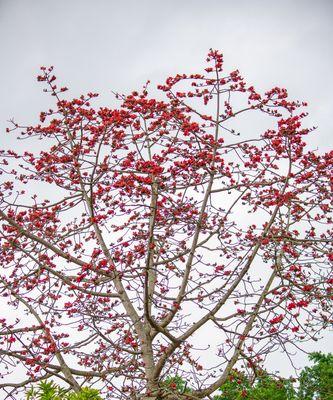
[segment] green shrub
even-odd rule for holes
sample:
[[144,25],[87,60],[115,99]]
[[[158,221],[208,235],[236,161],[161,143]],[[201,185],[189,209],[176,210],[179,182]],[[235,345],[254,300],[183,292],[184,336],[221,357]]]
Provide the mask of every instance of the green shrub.
[[26,400],[102,400],[97,389],[95,389],[84,387],[81,389],[79,393],[69,391],[61,387],[52,381],[47,382],[45,381],[41,381],[36,388],[31,388],[27,393]]

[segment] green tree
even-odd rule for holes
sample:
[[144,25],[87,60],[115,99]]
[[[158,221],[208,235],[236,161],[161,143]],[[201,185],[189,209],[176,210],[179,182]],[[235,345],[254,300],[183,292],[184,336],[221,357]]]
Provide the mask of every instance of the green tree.
[[256,379],[252,385],[250,381],[244,374],[236,370],[234,370],[230,376],[230,379],[219,389],[221,393],[217,396],[216,396],[214,400],[286,400],[292,400],[296,399],[292,381],[289,379],[275,378],[265,373]]
[[250,392],[249,398],[252,400],[292,400],[296,399],[296,394],[291,380],[287,379],[275,378],[266,374],[257,380],[255,385]]
[[188,393],[192,392],[191,391],[191,390],[188,386],[186,381],[181,377],[177,375],[173,377],[167,377],[163,383],[163,386],[171,391],[175,391],[181,394]]
[[27,393],[26,400],[102,400],[99,394],[98,390],[84,387],[78,393],[66,390],[58,385],[52,381],[41,381],[36,388],[31,388]]
[[241,372],[235,369],[231,373],[228,379],[225,384],[221,386],[220,390],[220,394],[214,397],[214,400],[250,400],[249,395],[251,391],[251,385],[249,379]]
[[36,388],[31,388],[27,393],[27,400],[60,400],[66,398],[67,394],[66,390],[60,387],[52,381],[46,382],[48,381],[41,381]]
[[326,355],[320,352],[310,353],[309,359],[315,364],[311,367],[305,367],[300,376],[299,381],[298,400],[333,400],[333,355],[330,353]]

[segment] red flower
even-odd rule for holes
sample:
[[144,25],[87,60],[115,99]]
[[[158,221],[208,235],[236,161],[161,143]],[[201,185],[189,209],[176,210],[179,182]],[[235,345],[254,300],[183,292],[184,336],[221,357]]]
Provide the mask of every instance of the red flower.
[[273,325],[274,324],[280,323],[284,318],[284,315],[280,314],[282,315],[279,315],[270,320],[269,323]]

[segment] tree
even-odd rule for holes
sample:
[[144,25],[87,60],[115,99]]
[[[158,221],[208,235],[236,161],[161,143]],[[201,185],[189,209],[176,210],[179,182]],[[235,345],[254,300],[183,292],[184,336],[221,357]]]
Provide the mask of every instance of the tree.
[[230,372],[227,380],[219,389],[219,395],[215,396],[213,400],[247,400],[251,399],[250,394],[252,391],[251,379],[243,373],[235,369]]
[[63,388],[62,388],[57,385],[52,381],[48,382],[44,381],[41,381],[38,386],[38,388],[32,388],[28,391],[27,395],[26,400],[103,400],[99,395],[98,390],[94,389],[87,388],[83,388],[77,393],[73,392],[69,393]]
[[310,354],[309,359],[314,362],[314,366],[304,368],[300,376],[298,396],[299,400],[311,400],[315,399],[326,400],[333,400],[333,355],[330,353],[326,355],[319,352]]
[[[67,88],[57,86],[52,68],[43,68],[38,80],[45,83],[55,102],[55,108],[41,113],[39,125],[23,127],[15,122],[8,132],[22,139],[14,149],[2,151],[0,216],[1,222],[1,295],[10,311],[1,320],[1,363],[4,368],[2,388],[8,395],[32,383],[52,377],[63,381],[77,394],[86,383],[99,389],[105,398],[138,399],[205,399],[226,383],[235,366],[254,369],[271,353],[281,348],[288,352],[303,341],[317,338],[319,331],[331,323],[332,267],[332,167],[333,153],[319,154],[306,146],[305,138],[313,129],[302,127],[305,103],[288,100],[287,90],[275,87],[262,95],[246,83],[238,71],[224,73],[222,54],[211,49],[207,59],[208,65],[203,74],[178,74],[159,86],[162,95],[155,99],[148,96],[148,82],[140,92],[116,96],[114,106],[94,109],[91,104],[97,95],[92,93],[71,100],[64,97]],[[192,387],[191,393],[171,393],[164,383],[168,376],[178,376]],[[14,377],[17,370],[28,374],[21,383]],[[203,331],[207,333],[208,346],[198,340]]]
[[275,379],[268,375],[260,377],[260,378],[253,389],[250,393],[250,400],[264,400],[268,399],[277,400],[296,400],[296,395],[291,380],[287,379]]
[[214,397],[215,400],[265,400],[269,399],[276,400],[296,400],[296,393],[291,379],[285,379],[272,377],[265,371],[260,371],[259,376],[252,378],[252,379],[239,371],[233,370],[228,379],[219,389],[220,394]]

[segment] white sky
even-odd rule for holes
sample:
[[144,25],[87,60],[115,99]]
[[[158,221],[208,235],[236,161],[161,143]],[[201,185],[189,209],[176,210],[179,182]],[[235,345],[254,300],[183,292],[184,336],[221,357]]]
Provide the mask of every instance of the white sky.
[[[307,122],[309,126],[319,126],[311,138],[311,146],[327,151],[332,144],[333,122],[333,0],[282,0],[278,1],[248,0],[228,1],[224,0],[11,0],[0,0],[0,140],[15,147],[19,145],[4,134],[8,118],[15,117],[18,122],[29,124],[33,123],[41,110],[50,108],[49,98],[42,93],[42,87],[35,80],[40,65],[54,65],[59,81],[70,87],[73,96],[90,91],[100,92],[104,106],[112,101],[111,90],[125,92],[140,88],[147,79],[152,80],[153,84],[162,83],[167,76],[180,72],[200,72],[207,52],[210,47],[223,51],[227,70],[238,68],[249,83],[262,90],[267,90],[274,86],[285,86],[293,98],[308,101],[310,105]],[[274,370],[278,369],[287,376],[293,372],[283,355],[276,354],[272,357],[267,367]],[[309,350],[333,351],[330,341],[327,337],[320,342],[310,346]],[[298,366],[306,364],[306,356],[300,354],[295,359]]]

